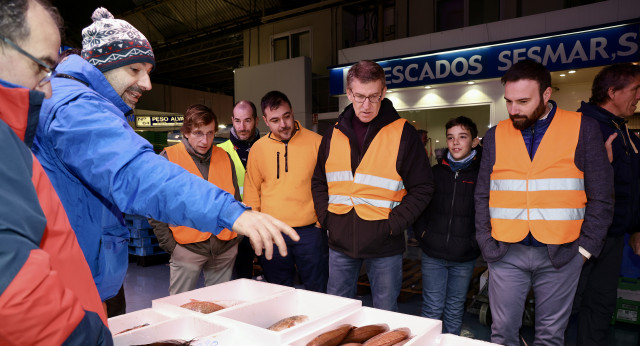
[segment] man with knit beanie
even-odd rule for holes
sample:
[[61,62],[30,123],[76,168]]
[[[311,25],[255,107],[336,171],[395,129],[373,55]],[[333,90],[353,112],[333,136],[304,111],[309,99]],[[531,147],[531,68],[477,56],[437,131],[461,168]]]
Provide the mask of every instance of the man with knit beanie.
[[104,8],[99,8],[93,14],[94,23],[83,30],[82,57],[72,54],[57,66],[58,75],[52,80],[53,96],[43,104],[33,149],[59,195],[89,265],[102,301],[114,297],[122,285],[128,264],[128,246],[129,232],[123,223],[122,213],[141,215],[176,225],[181,225],[216,234],[226,228],[249,237],[256,253],[272,257],[274,243],[285,257],[286,247],[281,232],[298,241],[298,236],[293,229],[271,216],[250,210],[230,194],[155,154],[152,145],[134,132],[127,122],[143,92],[152,89],[149,74],[156,65],[151,47],[142,33],[125,21],[116,19]]

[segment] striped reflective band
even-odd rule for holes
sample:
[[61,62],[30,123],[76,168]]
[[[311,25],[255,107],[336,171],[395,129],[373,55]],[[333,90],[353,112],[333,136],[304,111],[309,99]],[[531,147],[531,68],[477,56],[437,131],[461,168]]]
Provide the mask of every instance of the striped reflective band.
[[356,205],[370,205],[376,207],[387,208],[392,209],[396,206],[400,204],[400,202],[396,202],[390,201],[380,200],[365,198],[354,197],[352,202]]
[[356,183],[385,189],[393,191],[400,191],[404,189],[403,181],[397,181],[392,179],[384,178],[372,175],[356,173],[354,181]]
[[530,219],[533,220],[561,221],[576,220],[580,220],[584,219],[585,208],[548,208],[544,209],[540,208],[538,209],[530,209]]
[[584,190],[584,180],[577,178],[554,178],[552,179],[539,179],[529,180],[529,190],[532,191],[557,190]]
[[337,204],[348,205],[352,206],[353,204],[350,197],[349,196],[337,195],[329,195],[329,204]]
[[492,219],[498,219],[519,220],[528,220],[527,213],[527,209],[511,208],[490,208],[490,215]]
[[337,204],[353,206],[354,205],[368,205],[372,206],[392,209],[401,203],[397,202],[381,200],[355,197],[351,198],[347,196],[337,195],[329,195],[329,204]]
[[351,171],[335,171],[337,172],[332,172],[326,173],[327,182],[346,181],[353,181],[353,176]]
[[[562,190],[575,190],[579,191],[584,190],[584,180],[579,178],[550,178],[546,179],[541,179],[521,180],[509,179],[491,180],[490,187],[492,191],[539,191]],[[527,181],[529,185],[529,189],[527,190]]]
[[527,215],[527,209],[511,208],[490,208],[490,215],[492,219],[524,220],[568,221],[571,220],[581,220],[584,218],[585,208],[537,208],[529,209],[530,217],[528,220]]

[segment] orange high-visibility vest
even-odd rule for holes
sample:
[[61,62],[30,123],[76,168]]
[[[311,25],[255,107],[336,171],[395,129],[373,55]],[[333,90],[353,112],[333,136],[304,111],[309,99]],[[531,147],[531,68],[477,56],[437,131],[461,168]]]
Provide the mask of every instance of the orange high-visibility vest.
[[[207,181],[232,194],[235,194],[235,189],[233,183],[233,179],[229,157],[226,151],[214,145],[212,148],[209,171]],[[178,144],[165,148],[169,161],[176,163],[191,173],[200,177],[203,177],[182,142]],[[211,233],[207,232],[201,232],[195,229],[184,226],[169,225],[176,241],[181,244],[186,244],[198,242],[210,239]],[[237,234],[225,228],[217,236],[218,239],[226,241],[237,237]]]
[[532,161],[529,155],[520,131],[514,128],[510,119],[499,122],[495,134],[496,159],[490,179],[490,197],[489,204],[493,238],[499,241],[515,243],[524,239],[530,231],[535,239],[545,244],[564,244],[574,241],[579,237],[584,216],[587,199],[584,187],[584,173],[575,166],[574,156],[578,141],[582,114],[556,109],[556,113],[541,142]]
[[401,200],[407,193],[401,177],[396,170],[396,163],[405,119],[398,119],[380,130],[373,140],[357,168],[354,176],[351,169],[351,150],[348,137],[339,130],[334,128],[330,145],[330,151],[325,166],[328,188],[329,202],[328,211],[337,214],[346,214],[354,207],[358,216],[363,219],[372,221],[386,219],[393,208],[400,204]]

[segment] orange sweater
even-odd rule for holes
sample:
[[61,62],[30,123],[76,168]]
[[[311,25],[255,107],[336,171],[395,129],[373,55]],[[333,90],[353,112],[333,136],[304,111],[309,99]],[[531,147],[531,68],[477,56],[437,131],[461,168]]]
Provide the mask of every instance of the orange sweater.
[[273,137],[271,133],[261,138],[252,146],[248,159],[244,190],[244,203],[256,210],[266,213],[284,222],[292,227],[296,227],[314,224],[317,220],[311,193],[311,178],[315,168],[318,150],[322,137],[317,134],[302,127],[296,122],[299,128],[286,145]]

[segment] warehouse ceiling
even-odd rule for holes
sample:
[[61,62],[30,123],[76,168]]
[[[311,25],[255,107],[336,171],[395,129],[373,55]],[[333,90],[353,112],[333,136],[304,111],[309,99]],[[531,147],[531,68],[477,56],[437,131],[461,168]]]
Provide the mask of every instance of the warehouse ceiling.
[[154,50],[157,66],[151,77],[152,82],[233,95],[234,89],[234,81],[233,70],[243,65],[243,30],[260,25],[268,18],[281,17],[280,15],[293,15],[342,3],[351,3],[355,1],[318,0],[119,0],[105,1],[87,0],[81,1],[53,0],[53,5],[57,7],[65,21],[63,45],[81,48],[81,30],[91,24],[91,14],[97,7],[104,6],[117,18],[126,20],[141,31],[150,42]]

